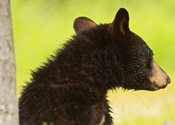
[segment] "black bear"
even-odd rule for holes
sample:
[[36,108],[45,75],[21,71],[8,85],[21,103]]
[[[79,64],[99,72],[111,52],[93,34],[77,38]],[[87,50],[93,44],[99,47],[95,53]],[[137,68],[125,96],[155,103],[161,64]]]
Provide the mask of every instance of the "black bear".
[[123,87],[124,89],[145,90],[157,90],[166,87],[170,80],[169,76],[160,68],[153,58],[153,52],[141,38],[129,30],[129,16],[127,10],[121,7],[117,13],[114,20],[111,24],[102,24],[98,25],[91,20],[85,17],[80,17],[75,20],[74,24],[74,28],[76,32],[76,35],[64,45],[63,49],[60,50],[42,66],[32,73],[32,78],[25,88],[19,101],[20,125],[41,125],[44,123],[56,125],[112,125],[112,119],[110,113],[110,107],[106,98],[106,94],[108,90],[118,87]]

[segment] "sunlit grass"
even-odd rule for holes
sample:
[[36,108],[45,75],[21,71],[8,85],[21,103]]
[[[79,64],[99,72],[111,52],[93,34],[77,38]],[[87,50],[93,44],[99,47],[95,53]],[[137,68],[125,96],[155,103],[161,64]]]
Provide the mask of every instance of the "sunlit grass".
[[175,95],[175,88],[173,84],[171,84],[165,89],[164,89],[157,91],[152,92],[148,91],[123,91],[122,89],[118,89],[115,91],[110,91],[109,94],[109,99],[111,103],[113,113],[111,113],[114,119],[114,122],[118,125],[149,125],[161,125],[164,121],[168,120],[175,121],[174,110],[175,112],[175,106],[174,108],[175,103],[174,99]]

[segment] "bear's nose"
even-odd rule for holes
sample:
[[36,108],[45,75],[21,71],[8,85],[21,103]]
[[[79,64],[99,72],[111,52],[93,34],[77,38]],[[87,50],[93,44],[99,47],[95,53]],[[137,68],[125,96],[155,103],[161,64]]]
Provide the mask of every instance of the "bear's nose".
[[171,82],[171,80],[169,76],[167,74],[167,83],[170,84]]

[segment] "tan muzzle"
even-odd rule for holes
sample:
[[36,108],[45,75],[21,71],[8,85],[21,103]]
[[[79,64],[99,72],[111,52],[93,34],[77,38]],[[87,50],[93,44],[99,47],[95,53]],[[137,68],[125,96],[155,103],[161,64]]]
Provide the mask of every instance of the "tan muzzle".
[[170,77],[165,73],[155,61],[153,58],[152,64],[152,68],[151,77],[149,79],[152,84],[153,89],[158,90],[158,89],[165,88],[171,81]]

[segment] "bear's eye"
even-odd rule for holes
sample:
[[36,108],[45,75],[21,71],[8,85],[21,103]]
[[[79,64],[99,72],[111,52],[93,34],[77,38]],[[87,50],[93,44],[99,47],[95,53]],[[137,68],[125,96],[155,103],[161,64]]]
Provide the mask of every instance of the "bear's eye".
[[153,55],[154,55],[152,51],[150,50],[147,54],[147,58],[152,59]]
[[147,67],[150,68],[152,67],[153,54],[152,51],[148,53],[147,54]]

